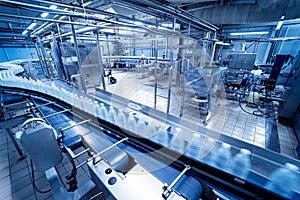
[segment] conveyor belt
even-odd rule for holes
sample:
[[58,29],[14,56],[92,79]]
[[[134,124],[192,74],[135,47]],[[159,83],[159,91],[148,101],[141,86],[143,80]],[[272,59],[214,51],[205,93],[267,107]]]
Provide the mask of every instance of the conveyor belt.
[[[171,166],[166,165],[166,164],[155,159],[148,155],[143,152],[137,150],[129,145],[122,145],[121,148],[115,147],[110,151],[101,155],[105,160],[112,165],[112,167],[118,171],[123,171],[134,165],[133,158],[137,162],[143,166],[160,180],[165,183],[169,184],[179,175],[180,171]],[[87,126],[88,125],[78,125],[74,130],[70,129],[65,132],[66,137],[71,138],[77,137],[78,135],[83,138],[83,142],[86,146],[91,148],[95,152],[99,152],[105,148],[111,145],[118,140],[116,139],[104,134],[103,132]],[[176,184],[174,188],[176,191],[189,199],[194,200],[198,199],[201,195],[202,191],[202,186],[198,180],[190,176],[184,175],[184,177]],[[71,113],[62,113],[46,119],[58,132],[60,127],[65,127],[77,122],[79,122],[72,117]],[[40,110],[45,116],[57,112],[61,111],[63,109],[54,105],[50,105],[45,108],[40,108]],[[46,103],[36,99],[35,101],[36,105],[41,105]],[[80,144],[78,143],[72,145],[73,148]],[[131,155],[129,157],[128,151]]]
[[[196,176],[198,180],[199,176],[205,182],[214,180],[212,185],[217,188],[219,187],[215,185],[219,181],[223,182],[221,185],[223,184],[225,190],[227,190],[227,194],[231,194],[228,192],[233,185],[231,187],[233,177],[225,173],[218,170],[213,169],[209,166],[205,165],[197,160],[191,160],[185,156],[181,156],[175,161],[176,165],[174,166],[169,166],[173,169],[167,169],[162,171],[161,176],[158,170],[157,175],[155,171],[153,174],[158,177],[162,180],[167,180],[164,182],[168,182],[167,177],[174,177],[168,172],[174,170],[178,173],[182,167],[180,169],[180,165],[182,166],[183,163],[190,163],[194,167],[191,174]],[[238,186],[236,186],[240,184],[235,184],[235,189],[238,194],[243,196],[247,187],[251,187],[251,192],[255,187],[255,192],[262,196],[266,195],[270,195],[268,191],[262,188],[267,178],[261,176],[257,174],[253,174],[253,176],[251,175],[247,184]],[[159,148],[159,144],[151,142],[152,141],[147,141],[140,139],[132,139],[133,143],[130,143],[127,145],[123,149],[132,154],[133,151],[138,149],[138,152],[145,152],[140,150],[144,148],[144,147],[150,145],[151,148]],[[60,125],[56,125],[56,129],[65,126],[59,126],[64,124],[68,126],[72,124],[67,120],[72,120],[75,122],[80,122],[73,119],[73,114],[66,113],[62,113],[56,116],[62,115],[63,117],[54,122]],[[111,137],[111,135],[116,134],[122,135],[124,133],[118,132],[119,129],[111,124],[104,124],[103,127],[107,127],[110,131],[114,131],[110,134],[106,134],[106,135],[102,133],[105,138],[107,137],[109,141],[115,141],[116,139],[115,137]],[[52,112],[53,111],[57,112],[68,108],[63,108],[59,105],[57,108],[53,108]],[[257,163],[251,163],[258,166],[266,161],[263,160]],[[168,151],[166,152],[161,152],[165,154],[166,157],[170,152],[172,155],[172,151]],[[161,160],[157,159],[156,155],[152,158],[158,162],[161,162]],[[151,166],[150,162],[146,162],[146,167]],[[271,171],[267,167],[265,170],[266,172]],[[141,147],[136,147],[137,143],[141,145]],[[139,160],[135,156],[131,156],[138,161]],[[132,145],[135,147],[129,151]],[[163,174],[166,174],[166,178],[164,178]],[[220,138],[226,141],[226,138]],[[68,121],[64,123],[64,119]],[[150,151],[146,147],[146,151]],[[45,102],[40,103],[45,105]],[[143,144],[139,142],[146,142]],[[50,105],[51,108],[54,105]],[[47,113],[51,115],[51,112]],[[86,127],[84,124],[82,127]],[[275,198],[277,196],[273,194]],[[210,173],[211,174],[207,174],[207,172]],[[256,184],[251,184],[251,182]],[[297,195],[296,199],[299,197]],[[209,176],[210,178],[205,177]],[[204,175],[204,177],[201,176]],[[68,115],[66,116],[63,115]]]

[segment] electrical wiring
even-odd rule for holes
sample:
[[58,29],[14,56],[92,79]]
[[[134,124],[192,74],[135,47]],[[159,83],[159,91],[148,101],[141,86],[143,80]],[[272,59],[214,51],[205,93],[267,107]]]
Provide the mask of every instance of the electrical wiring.
[[[245,113],[253,115],[259,117],[271,118],[275,117],[279,114],[278,111],[274,114],[271,114],[275,111],[272,109],[268,112],[263,111],[255,101],[255,87],[251,90],[253,91],[253,95],[252,98],[253,104],[257,110],[255,110],[251,112],[245,109],[242,105],[242,99],[245,95],[246,91],[246,88],[244,88],[243,92],[240,94],[239,99],[239,106]],[[264,99],[263,104],[264,105],[266,106],[265,102],[267,98],[268,94],[268,91],[266,91],[266,94]]]
[[42,190],[38,189],[35,183],[35,178],[33,164],[32,160],[30,160],[31,170],[32,182],[35,190],[40,193],[47,193],[51,191],[51,189],[46,190],[44,191],[40,191]]

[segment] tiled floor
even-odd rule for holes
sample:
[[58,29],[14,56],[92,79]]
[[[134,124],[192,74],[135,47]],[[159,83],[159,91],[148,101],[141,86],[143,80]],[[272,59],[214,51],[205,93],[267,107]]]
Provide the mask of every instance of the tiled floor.
[[[182,118],[204,126],[211,130],[217,131],[227,135],[264,148],[266,143],[265,126],[265,118],[257,117],[244,113],[239,107],[237,101],[229,100],[220,98],[212,108],[212,115],[205,126],[199,119],[200,115],[199,110],[189,106],[184,106]],[[35,191],[32,185],[32,179],[30,175],[31,171],[29,160],[26,159],[19,161],[19,156],[6,132],[5,128],[1,124],[0,133],[0,200],[19,200],[23,199],[34,200],[53,199],[51,193],[41,194]],[[153,88],[148,78],[141,79],[137,79],[135,72],[129,72],[125,73],[118,73],[114,75],[117,79],[118,83],[114,85],[107,85],[108,90],[122,96],[152,107],[154,105]],[[289,123],[279,123],[277,120],[277,126],[281,152],[283,154],[291,157],[296,158],[295,148],[298,144],[292,128]],[[173,85],[170,113],[176,116],[179,116],[181,97],[180,89]],[[43,173],[36,171],[36,184],[41,190],[45,190],[49,188],[47,181]],[[86,182],[89,178],[87,167],[82,167],[78,172],[79,185]],[[64,158],[63,162],[56,167],[63,178],[70,168],[68,160]],[[166,106],[167,100],[158,96],[156,108],[166,112]],[[166,96],[168,90],[163,87],[159,87],[158,92],[161,96]],[[14,133],[18,130],[12,126],[8,126]],[[166,80],[158,82],[160,86],[163,86]],[[66,179],[62,180],[66,185]]]
[[[266,121],[264,117],[259,117],[248,114],[241,110],[237,101],[224,98],[225,95],[220,95],[216,97],[213,96],[211,102],[213,102],[211,106],[212,115],[205,125],[199,120],[201,116],[198,108],[185,104],[183,107],[183,113],[182,118],[193,122],[199,125],[203,125],[207,127],[210,130],[216,131],[252,144],[265,148],[268,141],[266,141]],[[115,72],[113,76],[117,78],[117,84],[107,85],[107,89],[108,91],[148,106],[153,107],[154,105],[154,92],[153,81],[150,81],[148,77],[142,78],[136,78],[136,72]],[[291,124],[283,124],[277,121],[277,128],[278,132],[280,149],[282,154],[294,158],[298,158],[295,150],[298,144]],[[182,89],[173,84],[172,88],[170,110],[170,114],[177,116],[180,114],[180,107],[182,100]],[[166,112],[167,103],[167,99],[159,97],[162,96],[167,96],[168,77],[158,81],[159,86],[157,92],[159,95],[157,98],[157,109]],[[246,107],[251,111],[252,108]]]
[[[0,132],[0,200],[49,200],[53,199],[51,192],[44,193],[40,193],[35,190],[32,183],[31,169],[30,160],[26,158],[22,160],[19,160],[20,157],[9,137],[5,129],[1,129]],[[66,174],[70,173],[71,165],[69,160],[65,155],[61,163],[56,166],[58,173],[61,175],[63,183],[67,186],[65,178]],[[35,182],[38,189],[42,191],[45,191],[49,189],[49,185],[44,173],[35,170]],[[78,187],[82,186],[85,183],[90,180],[90,176],[88,172],[87,166],[84,166],[80,168],[79,167],[77,177],[78,183]],[[77,165],[84,160],[88,158],[85,156],[78,157],[82,160],[76,160]],[[6,124],[13,131],[11,132],[16,132],[18,128],[14,128]],[[78,148],[75,152],[76,153],[80,152],[82,149]]]
[[[30,175],[31,171],[30,164],[28,159],[19,160],[20,157],[17,152],[9,138],[5,130],[0,130],[1,154],[1,158],[0,156],[1,161],[0,182],[1,186],[0,193],[0,199],[6,200],[37,199],[51,199],[51,193],[41,194],[37,193],[34,189],[32,184],[32,180]],[[36,172],[35,174],[36,184],[41,188],[39,189],[44,190],[48,188],[48,183],[44,175],[40,172]]]

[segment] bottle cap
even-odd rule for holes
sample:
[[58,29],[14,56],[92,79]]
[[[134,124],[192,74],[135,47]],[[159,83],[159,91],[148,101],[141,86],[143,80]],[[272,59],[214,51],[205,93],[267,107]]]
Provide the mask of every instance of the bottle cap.
[[200,138],[200,134],[196,132],[193,134],[194,138],[195,139],[196,139]]
[[226,149],[230,149],[231,145],[228,144],[223,142],[222,145],[222,147]]
[[290,163],[285,163],[286,168],[290,169],[291,170],[298,171],[299,169],[297,166]]
[[240,152],[246,155],[250,155],[252,153],[247,149],[242,149],[244,148],[240,149]]
[[178,127],[175,129],[177,133],[178,133],[182,131],[182,129]]

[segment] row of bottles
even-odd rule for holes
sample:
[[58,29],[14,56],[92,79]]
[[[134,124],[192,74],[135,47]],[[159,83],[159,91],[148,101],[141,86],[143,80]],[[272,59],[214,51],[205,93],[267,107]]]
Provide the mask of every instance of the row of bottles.
[[296,166],[290,163],[286,163],[284,166],[280,167],[273,171],[269,177],[269,181],[266,184],[266,188],[289,199],[293,199],[294,193],[295,190],[300,188],[299,172],[299,168]]
[[143,137],[147,137],[155,134],[156,130],[156,127],[151,125],[142,118],[139,118],[135,116],[132,112],[126,113],[119,109],[114,108],[113,106],[109,106],[108,110],[104,104],[104,103],[97,104],[95,103],[96,104],[95,108],[96,116],[102,119],[118,126],[119,127],[127,130]]
[[104,120],[117,125],[120,127],[144,137],[153,136],[157,132],[157,128],[151,125],[142,118],[137,118],[131,113],[126,113],[111,106],[107,109],[103,103],[99,103],[96,101],[94,101],[90,98],[75,92],[66,89],[58,86],[53,82],[43,82],[39,80],[28,79],[20,76],[16,76],[14,75],[23,71],[23,69],[21,66],[8,63],[1,63],[1,65],[9,68],[9,70],[4,70],[0,72],[0,85],[12,87],[17,87],[36,91],[50,95],[70,104],[75,107],[88,113],[94,116],[96,116]]
[[[247,178],[251,168],[251,158],[250,160],[251,152],[246,149],[240,149],[240,152],[233,157],[232,158],[231,151],[231,146],[226,143],[222,143],[220,147],[211,153],[210,158],[207,163],[217,168],[225,171],[238,177],[245,179]],[[280,167],[272,172],[267,182],[265,187],[270,190],[287,198],[292,199],[294,194],[295,190],[300,187],[299,174],[299,168],[293,164],[287,163],[284,166]]]
[[251,166],[251,162],[250,157],[251,153],[249,150],[245,149],[240,149],[240,152],[236,154],[236,155],[232,157],[231,150],[231,145],[230,145],[226,143],[222,143],[219,148],[213,150],[210,155],[208,159],[207,163],[215,167],[224,171],[226,171],[234,175],[243,179],[246,179],[249,173]]
[[[1,65],[9,68],[9,70],[2,70],[0,73],[0,85],[11,87],[16,87],[38,91],[55,97],[76,107],[102,119],[143,137],[151,137],[155,135],[154,139],[161,144],[170,148],[182,154],[187,153],[193,157],[202,158],[201,154],[206,155],[211,151],[209,158],[205,162],[217,168],[225,171],[243,179],[247,179],[251,166],[251,159],[250,161],[251,152],[246,149],[240,149],[240,152],[233,157],[231,153],[231,148],[230,144],[222,143],[219,148],[212,150],[213,142],[209,138],[205,143],[198,133],[194,135],[194,139],[190,145],[187,144],[184,139],[184,134],[181,128],[176,128],[172,134],[173,136],[170,142],[170,134],[167,132],[158,132],[156,127],[147,122],[142,118],[138,118],[131,113],[126,113],[111,106],[107,109],[104,103],[99,103],[90,98],[79,95],[74,92],[56,86],[53,82],[49,83],[38,80],[29,79],[14,75],[23,71],[22,66],[6,63],[1,63]],[[292,198],[295,190],[300,187],[299,174],[299,168],[293,164],[287,163],[284,166],[280,167],[271,173],[265,187],[270,190],[275,192],[287,198]]]

